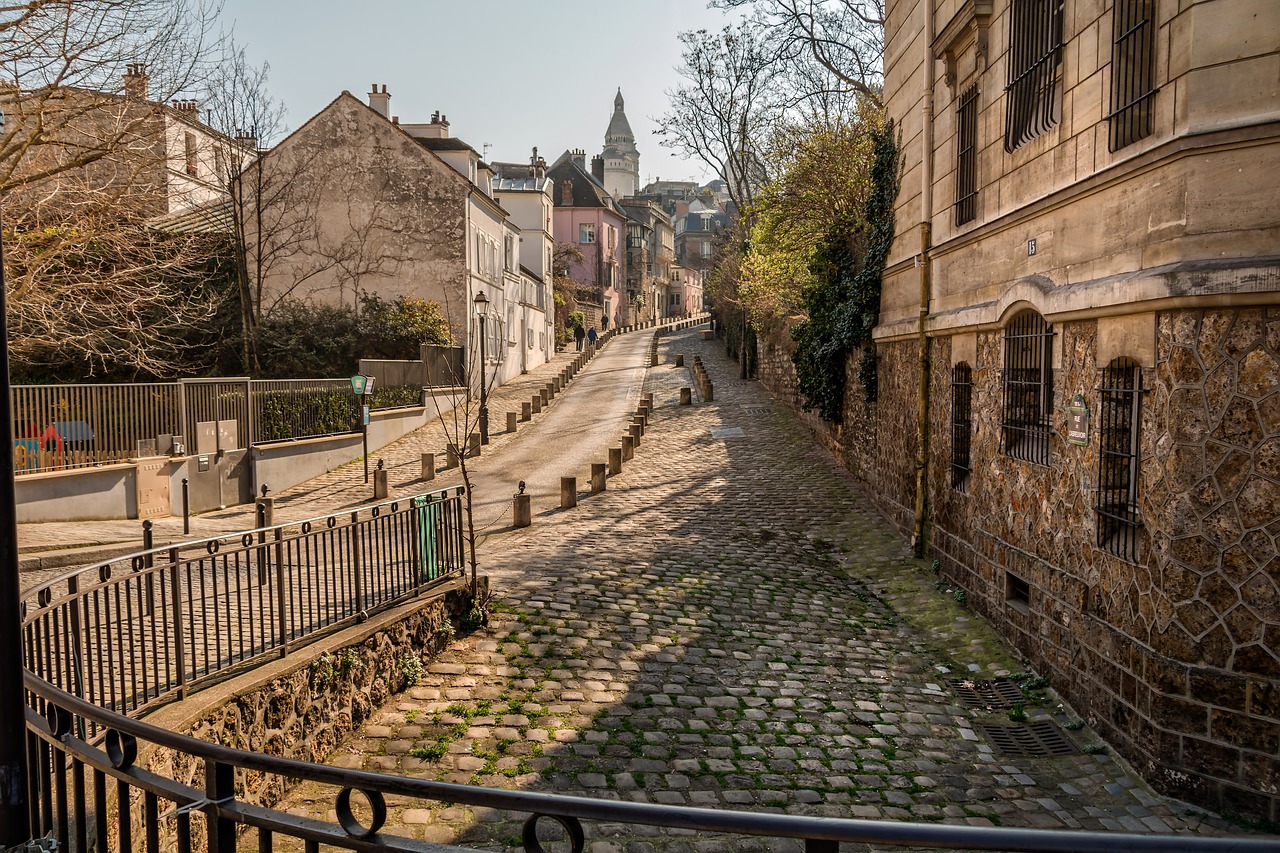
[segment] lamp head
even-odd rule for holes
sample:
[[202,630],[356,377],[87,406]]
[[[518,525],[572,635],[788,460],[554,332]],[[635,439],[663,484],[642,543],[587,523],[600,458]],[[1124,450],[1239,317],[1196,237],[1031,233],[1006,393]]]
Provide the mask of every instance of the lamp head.
[[486,316],[489,300],[483,291],[477,293],[473,300],[477,315],[481,317]]

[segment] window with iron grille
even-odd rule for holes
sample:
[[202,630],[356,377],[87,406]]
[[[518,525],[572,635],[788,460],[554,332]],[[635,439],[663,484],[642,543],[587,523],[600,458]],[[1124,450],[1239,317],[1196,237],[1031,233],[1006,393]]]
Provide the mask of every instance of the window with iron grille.
[[951,479],[952,489],[968,492],[971,468],[970,461],[972,382],[970,365],[962,362],[953,367],[952,382],[952,436]]
[[1098,430],[1099,469],[1097,499],[1097,546],[1133,563],[1137,559],[1139,533],[1142,525],[1138,504],[1140,403],[1142,392],[1141,369],[1133,360],[1118,357],[1103,370]]
[[1113,12],[1113,39],[1111,81],[1111,112],[1108,116],[1110,135],[1109,150],[1116,151],[1151,134],[1153,130],[1155,83],[1155,0],[1116,0]]
[[1053,398],[1052,379],[1052,328],[1036,311],[1028,310],[1016,315],[1006,327],[1004,337],[1004,361],[1002,431],[1004,454],[1038,464],[1048,464],[1050,447],[1050,416]]
[[975,84],[964,91],[959,98],[957,113],[957,157],[956,180],[955,223],[958,227],[976,218],[976,206],[977,184],[976,179],[977,135],[977,85]]
[[1005,151],[1011,152],[1056,124],[1059,119],[1058,87],[1062,57],[1063,0],[1011,0],[1006,118]]

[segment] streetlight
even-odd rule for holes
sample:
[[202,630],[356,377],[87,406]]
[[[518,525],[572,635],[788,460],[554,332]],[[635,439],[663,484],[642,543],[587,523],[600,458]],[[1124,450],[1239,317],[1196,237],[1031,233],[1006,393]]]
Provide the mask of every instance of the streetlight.
[[[16,848],[30,841],[28,770],[26,751],[26,729],[23,678],[19,567],[16,527],[16,499],[14,487],[13,443],[8,433],[13,423],[10,395],[6,305],[2,258],[2,247],[0,243],[0,778],[6,780],[0,800],[0,849]],[[0,131],[4,125],[4,114],[0,110]]]
[[479,322],[480,366],[480,396],[479,427],[482,446],[489,443],[487,396],[485,368],[486,356],[485,346],[486,328],[486,318],[489,301],[486,294],[482,291],[477,293],[473,300]]

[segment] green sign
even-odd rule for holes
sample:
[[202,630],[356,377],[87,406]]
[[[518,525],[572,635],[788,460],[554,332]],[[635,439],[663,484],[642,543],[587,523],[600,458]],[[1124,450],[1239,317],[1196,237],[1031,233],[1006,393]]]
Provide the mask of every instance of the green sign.
[[1089,442],[1089,426],[1090,414],[1082,394],[1075,394],[1072,399],[1072,403],[1067,408],[1068,425],[1067,442],[1078,446],[1087,446]]

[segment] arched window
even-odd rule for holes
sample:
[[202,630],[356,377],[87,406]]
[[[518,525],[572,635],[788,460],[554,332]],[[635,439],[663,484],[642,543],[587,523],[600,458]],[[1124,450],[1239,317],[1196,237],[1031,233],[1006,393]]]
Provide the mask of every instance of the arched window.
[[1050,447],[1050,416],[1053,400],[1052,375],[1052,327],[1033,309],[1016,315],[1006,327],[1004,337],[1004,362],[1002,424],[1003,451],[1006,455],[1043,465],[1048,464]]
[[1102,371],[1098,433],[1099,466],[1097,500],[1097,546],[1128,561],[1137,561],[1138,539],[1142,524],[1138,505],[1140,401],[1143,390],[1140,366],[1130,358],[1116,358]]
[[971,369],[967,363],[962,362],[953,367],[952,382],[952,438],[951,461],[951,484],[953,489],[968,492],[971,468],[970,457],[972,397],[972,386]]

